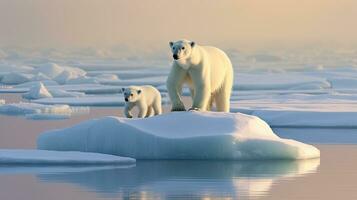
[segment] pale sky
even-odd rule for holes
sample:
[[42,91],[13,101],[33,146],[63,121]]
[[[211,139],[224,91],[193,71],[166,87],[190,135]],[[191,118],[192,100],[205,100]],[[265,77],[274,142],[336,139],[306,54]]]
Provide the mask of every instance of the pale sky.
[[144,48],[166,45],[168,41],[180,38],[186,38],[200,43],[231,47],[278,47],[283,46],[294,47],[319,44],[328,45],[357,45],[357,0],[351,0],[196,0],[151,0],[35,0],[0,0],[0,47],[9,46],[32,47],[85,47],[89,46],[108,47],[123,44],[130,46]]

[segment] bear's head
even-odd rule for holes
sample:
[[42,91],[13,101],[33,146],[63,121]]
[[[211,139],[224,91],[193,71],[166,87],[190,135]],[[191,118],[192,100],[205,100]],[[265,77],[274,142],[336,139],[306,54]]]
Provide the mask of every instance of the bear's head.
[[171,42],[169,43],[173,57],[173,58],[176,62],[180,62],[185,63],[187,59],[191,57],[191,54],[195,46],[195,42],[186,40],[177,40],[179,41]]
[[122,88],[122,90],[124,97],[125,102],[137,102],[135,101],[139,100],[140,96],[142,92],[143,91],[139,88],[135,87],[130,87],[128,88]]

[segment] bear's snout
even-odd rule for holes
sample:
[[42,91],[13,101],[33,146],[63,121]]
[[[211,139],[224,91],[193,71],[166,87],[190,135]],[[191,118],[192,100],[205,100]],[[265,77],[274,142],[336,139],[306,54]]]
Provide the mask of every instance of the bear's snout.
[[177,54],[173,54],[173,57],[176,61],[178,59],[178,55]]
[[128,102],[128,98],[125,98],[125,101]]

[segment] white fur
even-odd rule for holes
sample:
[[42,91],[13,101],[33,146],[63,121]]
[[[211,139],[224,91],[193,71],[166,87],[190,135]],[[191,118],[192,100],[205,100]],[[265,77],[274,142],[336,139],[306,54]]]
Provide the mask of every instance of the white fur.
[[131,118],[133,117],[131,113],[131,110],[136,106],[138,106],[139,111],[138,116],[140,118],[149,117],[154,115],[158,115],[162,113],[161,102],[161,97],[160,93],[157,89],[152,86],[146,85],[142,86],[131,86],[128,88],[123,88],[123,90],[124,98],[128,98],[125,104],[125,108],[124,112],[126,117]]
[[171,50],[176,57],[172,64],[172,68],[167,80],[167,87],[172,104],[172,111],[181,111],[186,109],[181,99],[181,92],[183,84],[186,84],[190,87],[193,104],[190,110],[212,110],[212,105],[215,101],[217,111],[229,112],[230,106],[230,98],[233,81],[233,68],[230,60],[226,54],[221,50],[217,48],[208,46],[200,46],[188,40],[180,40],[175,42],[170,42]]

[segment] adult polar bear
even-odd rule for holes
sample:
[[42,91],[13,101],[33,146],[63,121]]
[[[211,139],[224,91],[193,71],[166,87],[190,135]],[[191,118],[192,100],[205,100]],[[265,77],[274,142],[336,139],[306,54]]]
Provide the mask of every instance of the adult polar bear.
[[190,89],[193,102],[192,106],[189,110],[200,110],[204,111],[212,109],[213,102],[215,102],[217,111],[225,112],[229,112],[230,106],[230,98],[233,81],[233,68],[230,60],[226,54],[221,50],[217,48],[208,46],[202,46],[198,45],[194,42],[186,40],[181,40],[174,42],[170,42],[171,51],[173,55],[174,60],[172,64],[172,68],[167,80],[167,88],[172,104],[172,111],[184,111],[185,109],[181,99],[182,85],[187,84]]

